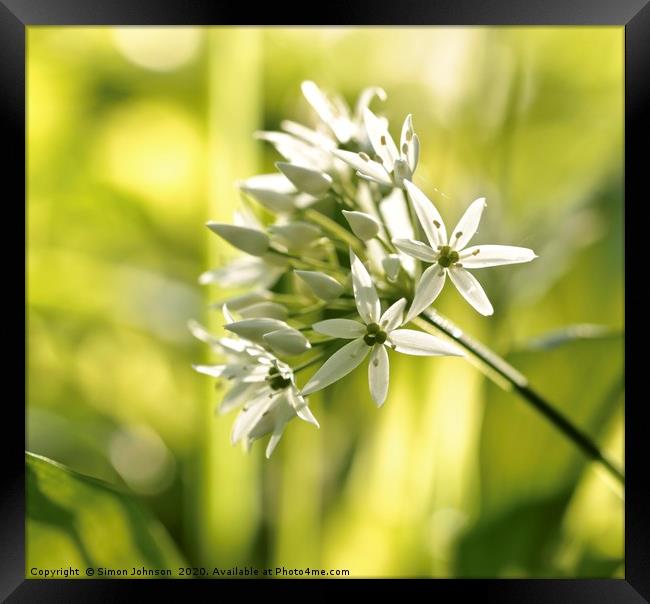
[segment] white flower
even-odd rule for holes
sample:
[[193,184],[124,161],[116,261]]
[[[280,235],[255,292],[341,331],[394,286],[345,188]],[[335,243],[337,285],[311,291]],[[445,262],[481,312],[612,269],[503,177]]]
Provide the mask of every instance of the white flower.
[[[195,365],[194,369],[201,373],[228,381],[230,385],[219,408],[221,414],[238,407],[242,408],[234,423],[231,438],[233,445],[242,440],[248,450],[253,441],[271,433],[265,456],[269,457],[277,445],[288,422],[296,416],[319,427],[318,422],[311,412],[304,397],[299,393],[290,367],[256,344],[245,339],[217,338],[211,335],[197,323],[191,321],[190,328],[195,336],[226,356],[226,363],[214,365]],[[224,314],[229,321],[234,320],[224,306]]]
[[393,244],[403,252],[415,258],[431,264],[422,274],[416,287],[413,301],[407,316],[407,321],[418,315],[434,301],[440,292],[448,275],[463,297],[481,314],[490,316],[493,312],[493,308],[481,285],[467,269],[479,268],[527,262],[537,257],[531,249],[521,247],[497,245],[482,245],[466,247],[476,232],[486,203],[484,198],[477,199],[468,208],[448,238],[443,220],[432,202],[411,182],[405,181],[405,187],[409,198],[430,245],[411,239],[393,239]]
[[370,395],[379,407],[383,404],[387,395],[389,380],[389,362],[386,347],[391,347],[402,353],[420,356],[435,356],[444,355],[463,356],[460,351],[442,340],[424,332],[400,328],[403,324],[403,314],[407,301],[403,298],[397,301],[382,314],[380,300],[367,269],[351,250],[351,267],[355,302],[361,321],[346,319],[331,319],[316,323],[311,327],[319,333],[338,338],[353,339],[328,359],[302,389],[302,394],[307,395],[327,387],[352,371],[361,363],[370,351],[369,374]]
[[362,124],[363,114],[372,100],[376,96],[383,101],[387,98],[384,89],[376,87],[366,88],[360,95],[353,115],[347,103],[338,95],[326,95],[313,81],[304,81],[301,85],[303,94],[324,124],[329,128],[340,143],[345,144],[353,140],[363,143],[365,136]]
[[404,180],[410,180],[417,166],[419,155],[419,140],[413,129],[412,116],[408,115],[403,124],[399,150],[389,132],[387,123],[375,115],[370,109],[366,108],[364,112],[364,120],[368,137],[375,154],[375,160],[364,152],[356,153],[344,150],[334,150],[333,154],[350,165],[356,170],[359,177],[388,186],[404,187]]

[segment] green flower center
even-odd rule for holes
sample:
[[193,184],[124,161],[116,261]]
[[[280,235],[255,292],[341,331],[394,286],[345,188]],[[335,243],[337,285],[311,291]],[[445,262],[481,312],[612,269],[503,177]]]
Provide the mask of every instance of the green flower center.
[[272,390],[281,390],[287,388],[291,384],[291,380],[282,376],[279,371],[277,367],[273,366],[269,370],[267,379]]
[[386,341],[387,337],[386,332],[382,331],[379,325],[375,323],[367,325],[367,332],[364,337],[364,341],[368,346],[372,346],[375,344],[382,344]]
[[440,266],[447,268],[453,264],[457,263],[459,259],[459,255],[457,251],[452,250],[450,246],[446,245],[439,248],[439,256],[437,261]]

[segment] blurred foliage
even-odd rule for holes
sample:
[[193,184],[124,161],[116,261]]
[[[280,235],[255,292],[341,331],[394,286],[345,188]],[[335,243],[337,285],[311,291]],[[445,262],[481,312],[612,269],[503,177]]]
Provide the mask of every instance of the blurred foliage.
[[83,577],[85,567],[102,567],[111,569],[138,568],[162,569],[183,566],[184,562],[172,540],[158,521],[150,517],[131,496],[121,493],[98,481],[72,472],[42,457],[26,454],[26,477],[29,496],[26,510],[28,519],[27,534],[28,566],[51,569],[72,567],[80,570]]
[[[534,387],[575,420],[622,464],[623,227],[622,222],[623,28],[57,28],[28,28],[28,449],[119,487],[154,512],[190,564],[349,568],[353,576],[620,576],[623,556],[623,501],[602,476],[523,402],[489,383],[473,366],[452,360],[391,358],[391,396],[379,412],[369,400],[362,370],[312,399],[322,430],[293,424],[270,462],[262,460],[259,446],[248,456],[229,445],[230,416],[214,418],[214,386],[190,369],[205,354],[186,332],[188,318],[201,318],[217,329],[220,317],[206,305],[235,292],[213,291],[203,298],[197,274],[234,254],[202,230],[206,219],[229,220],[238,200],[233,181],[273,169],[274,153],[251,136],[258,129],[277,129],[282,119],[311,119],[298,85],[307,77],[352,99],[368,84],[385,87],[389,101],[376,107],[395,123],[411,112],[423,147],[416,181],[452,223],[472,199],[485,195],[489,204],[478,240],[531,246],[541,257],[529,266],[491,269],[480,276],[497,312],[488,319],[476,315],[450,287],[439,297],[438,308],[529,376]],[[88,513],[108,495],[36,459],[29,462],[29,565],[81,564],[79,542],[92,549],[106,535],[95,521],[75,523],[75,534],[52,528]],[[103,565],[151,564],[179,558],[171,546],[138,541],[153,523],[111,494],[115,526]],[[557,335],[569,325],[600,325],[604,332],[580,328]],[[87,497],[66,496],[79,488]]]

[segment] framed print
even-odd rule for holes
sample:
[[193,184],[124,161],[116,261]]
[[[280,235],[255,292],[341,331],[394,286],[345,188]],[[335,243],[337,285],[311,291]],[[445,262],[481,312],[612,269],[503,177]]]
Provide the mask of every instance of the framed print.
[[[644,281],[631,271],[643,252],[632,249],[645,196],[650,9],[642,0],[614,3],[504,2],[388,6],[339,5],[326,24],[310,23],[306,14],[261,7],[254,13],[236,5],[1,0],[2,116],[6,149],[7,264],[26,295],[6,316],[24,316],[25,357],[6,354],[10,377],[24,372],[24,404],[7,395],[0,594],[9,602],[111,600],[145,595],[150,590],[278,589],[363,591],[382,580],[381,589],[446,598],[486,596],[498,602],[645,602],[650,595],[645,405],[630,343],[640,344],[638,296],[627,290]],[[11,261],[24,246],[25,265]]]

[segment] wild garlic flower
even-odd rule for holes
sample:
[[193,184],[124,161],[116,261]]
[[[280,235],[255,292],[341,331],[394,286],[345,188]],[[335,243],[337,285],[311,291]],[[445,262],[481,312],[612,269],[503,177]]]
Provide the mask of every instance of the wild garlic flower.
[[[299,393],[290,367],[264,348],[243,338],[215,338],[197,323],[192,322],[189,327],[195,336],[226,357],[226,362],[214,365],[194,365],[195,371],[226,381],[230,384],[217,411],[222,414],[236,408],[241,408],[232,429],[231,440],[233,444],[242,441],[248,450],[253,441],[271,434],[266,450],[266,458],[270,456],[280,440],[288,421],[297,417],[318,427],[318,422],[309,408],[306,399]],[[224,315],[231,324],[235,320],[224,305]]]
[[[207,222],[208,228],[245,255],[200,275],[200,284],[216,284],[227,289],[222,300],[227,336],[215,338],[194,322],[190,330],[226,359],[219,365],[196,365],[195,370],[228,383],[219,411],[239,408],[231,439],[249,447],[254,440],[270,434],[266,455],[271,455],[289,421],[296,417],[319,426],[304,398],[329,386],[355,370],[369,356],[368,377],[371,397],[378,407],[386,401],[389,384],[389,350],[415,356],[464,356],[459,348],[427,332],[409,328],[412,321],[435,334],[442,328],[423,312],[435,301],[448,275],[464,297],[483,315],[494,311],[481,286],[467,269],[531,261],[536,255],[527,248],[496,245],[467,246],[477,230],[485,203],[483,197],[471,204],[449,238],[438,210],[411,181],[419,161],[420,143],[409,114],[403,122],[398,146],[391,136],[388,121],[371,111],[368,104],[376,97],[385,101],[386,95],[380,87],[363,90],[353,110],[340,96],[326,93],[309,80],[300,88],[319,119],[314,128],[283,119],[280,131],[258,132],[255,136],[272,144],[280,155],[276,173],[253,176],[237,183],[245,201],[231,222]],[[317,364],[319,368],[301,389],[296,385],[302,371]],[[420,261],[430,264],[420,275]],[[427,242],[417,240],[423,231]]]
[[398,249],[415,258],[431,264],[422,274],[416,287],[413,301],[407,315],[409,321],[431,305],[442,290],[447,274],[461,295],[480,313],[487,316],[493,315],[493,308],[483,288],[473,275],[467,269],[472,269],[527,262],[537,257],[533,251],[527,248],[501,245],[481,245],[466,247],[477,231],[486,202],[485,198],[479,198],[470,205],[448,238],[444,222],[435,206],[418,187],[406,180],[405,187],[410,201],[430,245],[413,239],[394,239],[393,243]]
[[368,374],[371,395],[377,406],[381,406],[386,399],[389,382],[389,361],[386,348],[390,347],[401,353],[419,356],[464,356],[457,348],[434,336],[424,332],[401,328],[404,323],[403,314],[407,302],[404,297],[393,303],[382,315],[380,300],[369,273],[354,253],[350,250],[351,266],[355,302],[361,321],[343,318],[326,320],[315,323],[312,328],[319,333],[337,338],[352,339],[329,358],[302,389],[302,394],[307,395],[325,388],[351,372],[370,354]]
[[[375,97],[386,101],[386,94],[383,89],[376,87],[367,88],[360,94],[354,112],[339,95],[327,94],[312,81],[304,81],[301,87],[304,96],[320,120],[319,124],[313,129],[290,120],[283,120],[281,124],[282,131],[260,131],[255,134],[256,138],[270,142],[290,166],[307,169],[318,175],[337,169],[331,153],[340,145],[355,144],[363,148],[368,147],[368,139],[363,119],[363,112]],[[313,202],[314,197],[293,195],[298,191],[310,192],[298,186],[297,189],[287,188],[287,183],[277,179],[273,182],[269,177],[275,175],[263,175],[266,182],[248,180],[240,183],[240,188],[257,199],[263,204],[282,206],[282,211],[288,211],[294,207],[300,207]]]
[[358,153],[345,150],[332,150],[333,154],[353,167],[359,177],[382,185],[403,188],[405,180],[410,180],[415,172],[419,158],[419,140],[413,129],[412,116],[408,115],[403,124],[400,141],[400,147],[398,148],[389,132],[387,123],[375,115],[371,110],[366,108],[364,112],[364,120],[369,139],[374,153],[374,159],[362,151]]
[[354,113],[340,95],[326,95],[313,81],[304,81],[301,86],[303,94],[323,123],[332,133],[339,143],[346,144],[353,140],[363,144],[367,136],[363,121],[364,113],[375,96],[385,102],[386,94],[382,88],[376,87],[367,88],[361,92]]

